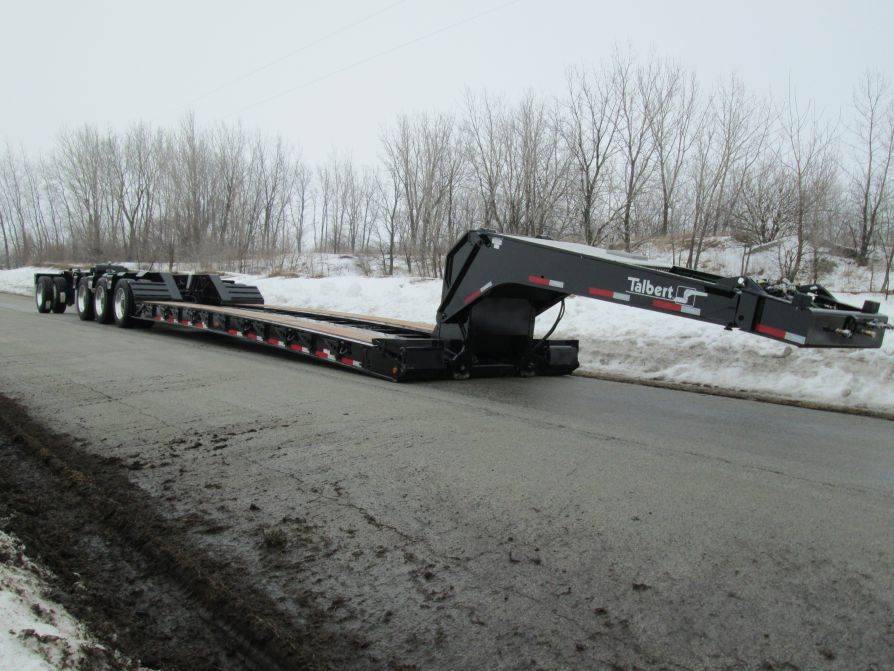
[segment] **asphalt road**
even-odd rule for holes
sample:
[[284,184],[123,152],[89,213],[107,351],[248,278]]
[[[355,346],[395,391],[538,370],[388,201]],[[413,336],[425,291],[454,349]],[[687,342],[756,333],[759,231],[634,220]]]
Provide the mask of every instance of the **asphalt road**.
[[250,582],[285,605],[314,603],[330,618],[326,627],[367,641],[355,668],[652,668],[881,669],[894,667],[894,427],[889,421],[573,377],[392,384],[214,336],[166,328],[132,332],[78,321],[74,314],[38,315],[30,299],[0,294],[0,388],[51,428],[73,435],[92,453],[123,458],[138,486],[157,497],[159,509],[173,519],[203,516],[195,537],[211,552],[239,563]]

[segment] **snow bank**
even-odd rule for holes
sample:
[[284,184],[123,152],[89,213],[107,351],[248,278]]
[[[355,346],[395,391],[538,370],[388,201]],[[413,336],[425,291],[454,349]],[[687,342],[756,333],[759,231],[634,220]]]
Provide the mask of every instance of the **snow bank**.
[[0,292],[27,295],[33,295],[34,289],[34,273],[53,273],[60,272],[58,268],[30,266],[17,268],[6,270],[0,270]]
[[441,281],[406,277],[384,278],[374,278],[358,276],[347,276],[318,278],[267,278],[248,275],[226,275],[236,281],[257,285],[268,304],[280,304],[368,314],[434,324],[436,310],[441,298]]
[[85,630],[63,607],[45,598],[48,576],[44,570],[30,561],[23,553],[23,548],[11,537],[0,530],[0,633],[0,668],[21,671],[52,671],[60,669],[78,669],[89,662],[83,653],[98,647]]
[[[553,337],[580,339],[581,370],[616,375],[631,379],[702,385],[721,389],[894,414],[894,334],[889,334],[881,350],[798,349],[772,340],[674,316],[635,309],[597,300],[569,297],[564,318]],[[268,303],[371,314],[433,324],[441,293],[441,281],[406,278],[374,278],[350,275],[319,278],[271,278],[248,275],[230,275],[234,280],[257,285]],[[32,294],[34,268],[0,271],[0,290],[16,293]],[[894,299],[885,300],[877,294],[838,294],[839,299],[860,306],[865,298],[880,301],[883,314],[894,315]],[[538,318],[537,334],[544,334],[554,322],[557,307]]]
[[[889,335],[881,349],[802,349],[751,334],[663,314],[632,309],[613,304],[577,298],[567,301],[566,314],[554,337],[578,338],[581,342],[580,361],[583,370],[648,380],[704,385],[729,390],[809,402],[892,413],[894,409],[894,335]],[[859,306],[866,297],[881,302],[880,296],[839,294],[841,299]],[[881,313],[894,314],[894,299],[883,303]]]

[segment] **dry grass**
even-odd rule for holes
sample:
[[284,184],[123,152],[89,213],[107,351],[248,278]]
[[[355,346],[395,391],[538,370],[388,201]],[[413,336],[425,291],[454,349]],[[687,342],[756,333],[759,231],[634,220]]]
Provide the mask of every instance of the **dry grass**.
[[275,269],[270,271],[266,275],[266,277],[271,278],[297,278],[302,276],[295,271],[284,269]]

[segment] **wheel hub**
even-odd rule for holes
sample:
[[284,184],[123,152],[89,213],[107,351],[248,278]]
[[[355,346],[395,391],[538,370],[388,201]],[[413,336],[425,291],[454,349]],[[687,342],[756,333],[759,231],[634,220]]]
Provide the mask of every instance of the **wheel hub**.
[[115,308],[115,312],[116,318],[120,320],[125,317],[126,304],[126,300],[125,291],[119,289],[116,293]]

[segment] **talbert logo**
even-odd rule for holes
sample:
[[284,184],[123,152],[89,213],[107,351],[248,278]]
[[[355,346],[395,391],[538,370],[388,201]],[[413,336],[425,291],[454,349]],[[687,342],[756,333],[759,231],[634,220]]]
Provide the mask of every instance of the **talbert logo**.
[[672,299],[675,294],[675,286],[657,286],[652,284],[650,280],[627,276],[630,283],[629,292],[644,295],[667,299]]
[[675,303],[683,305],[694,305],[696,297],[708,295],[704,292],[690,287],[670,285],[655,285],[648,279],[644,279],[631,276],[627,277],[630,284],[629,293],[643,295],[672,301]]

